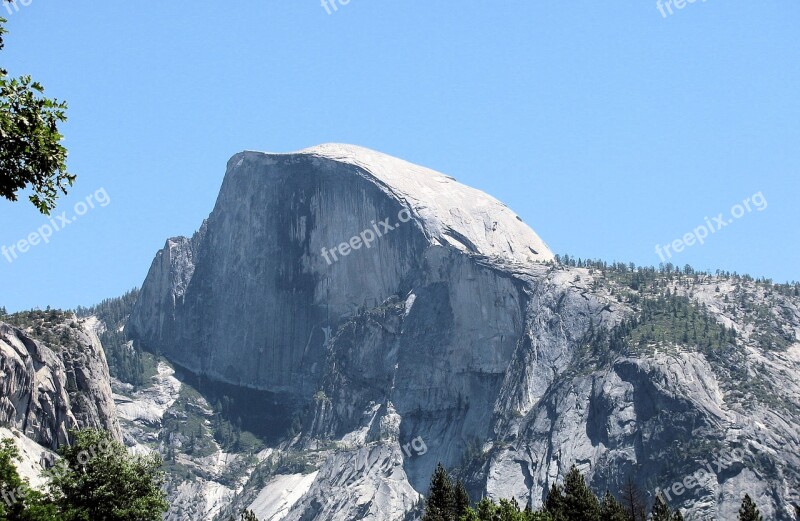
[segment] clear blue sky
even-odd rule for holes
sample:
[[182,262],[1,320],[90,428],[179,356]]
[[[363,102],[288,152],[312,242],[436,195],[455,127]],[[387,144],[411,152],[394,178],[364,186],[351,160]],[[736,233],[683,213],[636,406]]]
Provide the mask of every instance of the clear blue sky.
[[[244,149],[290,151],[325,142],[347,142],[377,149],[447,173],[500,199],[518,212],[556,252],[657,266],[656,244],[667,244],[758,191],[764,195],[768,209],[751,213],[672,258],[675,264],[735,270],[782,281],[799,279],[800,222],[800,2],[696,1],[664,19],[653,2],[589,2],[353,0],[329,16],[317,0],[215,2],[33,2],[8,17],[6,44],[0,62],[14,76],[29,72],[46,86],[48,95],[68,100],[70,120],[64,129],[77,184],[54,213],[69,212],[83,198],[104,188],[111,202],[88,213],[10,263],[0,256],[0,303],[14,310],[31,307],[88,305],[141,284],[155,253],[169,236],[191,234],[212,209],[229,156]],[[29,203],[0,202],[0,245],[12,245],[47,222]]]

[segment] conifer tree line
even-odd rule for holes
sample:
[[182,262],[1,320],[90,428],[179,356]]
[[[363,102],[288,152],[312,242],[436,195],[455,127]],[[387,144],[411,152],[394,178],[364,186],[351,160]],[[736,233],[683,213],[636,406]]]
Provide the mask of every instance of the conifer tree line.
[[687,276],[697,280],[701,277],[714,277],[740,282],[753,282],[767,287],[785,296],[800,296],[800,282],[795,281],[783,283],[775,283],[772,279],[764,277],[754,277],[748,274],[740,274],[735,271],[717,270],[713,273],[705,270],[698,270],[687,264],[681,267],[668,262],[657,267],[649,266],[637,266],[633,263],[612,262],[611,263],[597,259],[584,259],[563,255],[556,254],[552,264],[596,270],[604,273],[621,274],[628,274],[633,285],[638,285],[642,283],[666,276],[670,281],[674,277]]
[[78,317],[84,317],[94,315],[105,324],[106,329],[99,334],[99,338],[105,350],[110,373],[114,377],[122,381],[139,387],[147,383],[143,351],[138,346],[129,344],[127,335],[123,327],[134,306],[139,294],[139,289],[134,289],[117,298],[105,299],[101,303],[89,308],[79,307],[75,310]]
[[[120,297],[107,299],[90,308],[79,306],[73,311],[79,319],[95,315],[105,326],[98,336],[105,352],[111,376],[139,388],[148,382],[145,360],[146,355],[140,347],[131,343],[124,329],[125,323],[139,295],[139,289],[132,289]],[[62,330],[61,336],[54,335],[52,331],[58,324],[70,319],[72,311],[68,310],[52,309],[48,306],[46,310],[32,310],[8,314],[5,307],[0,306],[0,319],[20,328],[32,328],[31,332],[36,338],[50,345],[60,345],[66,347],[73,347],[74,343]],[[73,322],[72,327],[77,328],[77,324]]]
[[[440,463],[432,476],[429,493],[425,502],[425,511],[421,521],[684,521],[680,510],[673,511],[659,494],[656,498],[648,516],[646,512],[646,502],[642,494],[630,479],[625,485],[618,499],[608,491],[600,498],[596,496],[588,486],[581,472],[573,465],[562,483],[552,485],[541,509],[533,510],[529,504],[523,510],[515,499],[501,499],[497,502],[484,498],[473,505],[464,485],[460,480],[454,481]],[[738,521],[764,521],[750,495],[745,495],[738,517]]]

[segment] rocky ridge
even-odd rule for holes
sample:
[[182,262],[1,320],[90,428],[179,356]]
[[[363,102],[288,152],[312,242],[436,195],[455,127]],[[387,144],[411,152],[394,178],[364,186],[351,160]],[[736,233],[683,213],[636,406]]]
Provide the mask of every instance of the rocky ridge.
[[102,347],[89,321],[79,321],[75,316],[53,311],[27,313],[25,317],[13,317],[28,324],[24,329],[0,322],[0,425],[20,431],[34,442],[53,450],[70,440],[69,431],[73,429],[92,428],[109,430],[119,439],[120,433],[109,385],[110,378]]
[[[696,519],[715,519],[734,511],[746,491],[775,519],[792,519],[798,481],[798,395],[790,375],[797,373],[798,333],[797,294],[783,295],[772,285],[737,277],[716,277],[595,264],[556,263],[543,242],[505,206],[440,174],[356,146],[326,145],[291,154],[239,153],[231,159],[216,208],[193,239],[170,239],[152,266],[129,324],[132,337],[193,373],[238,387],[268,392],[268,402],[284,404],[302,428],[275,448],[315,455],[315,480],[291,508],[278,506],[282,519],[396,519],[412,514],[437,461],[461,470],[474,496],[515,497],[522,504],[540,505],[548,488],[576,462],[597,490],[618,490],[628,476],[649,493],[672,485],[722,450],[741,449],[745,456],[671,502]],[[364,248],[346,247],[361,231],[405,211],[410,218]],[[294,474],[247,483],[237,497],[250,498]],[[335,261],[322,253],[338,250]]]

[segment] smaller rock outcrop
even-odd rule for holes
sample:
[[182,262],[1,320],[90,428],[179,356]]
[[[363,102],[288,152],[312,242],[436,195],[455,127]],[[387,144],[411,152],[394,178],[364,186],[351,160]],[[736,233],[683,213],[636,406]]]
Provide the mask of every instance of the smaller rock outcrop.
[[110,379],[108,367],[102,347],[92,328],[70,315],[47,312],[32,312],[25,316],[20,328],[0,321],[0,426],[19,431],[44,447],[55,449],[70,441],[69,430],[74,429],[91,428],[109,430],[116,439],[121,439],[115,408],[109,383]]

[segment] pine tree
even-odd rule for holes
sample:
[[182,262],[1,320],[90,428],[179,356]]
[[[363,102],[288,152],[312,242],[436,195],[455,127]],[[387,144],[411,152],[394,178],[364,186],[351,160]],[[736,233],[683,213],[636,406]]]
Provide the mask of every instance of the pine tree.
[[550,489],[544,503],[544,509],[552,517],[554,521],[567,521],[565,500],[562,487],[554,483]]
[[738,520],[741,521],[764,521],[756,505],[752,500],[748,494],[746,494],[743,500],[741,507],[739,511]]
[[471,502],[469,495],[462,481],[458,480],[455,487],[454,494],[454,512],[456,520],[460,520],[467,512],[470,506]]
[[423,521],[454,521],[453,513],[455,510],[455,495],[450,477],[440,462],[439,462],[431,480],[431,484],[429,494],[426,503],[426,508]]
[[500,499],[496,513],[501,521],[515,521],[520,520],[521,516],[519,505],[515,499],[510,500]]
[[651,521],[673,521],[673,513],[660,494],[656,498],[652,509],[651,516]]
[[259,521],[255,513],[250,510],[245,510],[244,512],[243,510],[241,517],[241,521]]
[[495,518],[495,514],[497,510],[497,506],[490,500],[484,497],[476,506],[476,514],[478,519],[482,520]]
[[608,490],[606,492],[601,503],[601,508],[600,517],[602,521],[629,521],[629,518],[623,506]]
[[591,521],[600,521],[600,506],[596,496],[588,487],[583,476],[574,464],[565,478],[564,489],[564,496],[565,512],[568,519]]

